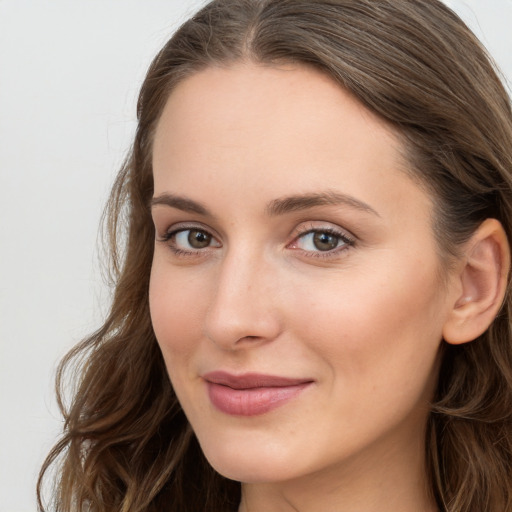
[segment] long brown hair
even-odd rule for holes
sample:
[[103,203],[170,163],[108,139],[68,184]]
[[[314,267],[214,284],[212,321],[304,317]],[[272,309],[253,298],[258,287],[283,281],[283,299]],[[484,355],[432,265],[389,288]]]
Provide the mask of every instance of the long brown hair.
[[[329,76],[394,127],[402,139],[413,178],[430,192],[435,202],[434,227],[440,255],[448,263],[483,220],[490,217],[498,218],[512,241],[512,117],[510,101],[484,48],[458,17],[439,0],[214,0],[184,24],[155,58],[143,84],[138,103],[138,128],[131,153],[115,181],[105,218],[110,247],[115,292],[109,316],[102,327],[73,350],[62,360],[57,377],[58,397],[65,420],[64,434],[43,465],[38,488],[40,510],[44,510],[41,488],[51,466],[58,467],[51,506],[58,512],[134,512],[235,511],[240,498],[240,484],[221,477],[208,465],[172,389],[149,319],[148,290],[154,235],[148,204],[153,192],[151,161],[153,133],[164,105],[176,84],[202,68],[246,60],[266,64],[289,62],[312,66]],[[439,381],[427,427],[426,452],[428,481],[440,510],[448,512],[512,512],[512,372],[511,299],[508,295],[497,319],[477,341],[458,346],[444,345]],[[63,405],[63,391],[66,375],[75,385],[69,406]]]

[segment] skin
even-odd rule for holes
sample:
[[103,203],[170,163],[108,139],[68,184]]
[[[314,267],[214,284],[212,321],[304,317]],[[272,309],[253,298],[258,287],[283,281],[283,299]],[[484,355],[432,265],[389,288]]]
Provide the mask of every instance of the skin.
[[[155,186],[153,216],[157,234],[150,289],[150,307],[154,328],[174,389],[210,463],[224,476],[243,482],[240,512],[369,512],[436,511],[428,492],[424,464],[424,436],[429,400],[433,392],[444,325],[461,291],[453,278],[443,275],[432,229],[432,199],[408,177],[400,145],[392,129],[320,72],[301,67],[266,67],[248,63],[203,70],[180,83],[170,96],[156,130],[153,157]],[[210,401],[203,375],[216,369],[238,374],[253,372],[312,380],[300,395],[266,414],[246,417],[221,413]],[[327,193],[343,195],[343,201],[269,213],[269,207],[285,197]],[[335,249],[320,251],[309,231],[331,231]],[[189,242],[190,229],[200,230],[207,246],[194,248]],[[169,202],[166,193],[193,201]]]

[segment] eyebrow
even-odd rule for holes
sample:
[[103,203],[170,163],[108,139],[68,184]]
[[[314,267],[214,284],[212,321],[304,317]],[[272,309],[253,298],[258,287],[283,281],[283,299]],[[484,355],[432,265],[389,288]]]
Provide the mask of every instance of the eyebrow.
[[[337,192],[331,191],[325,191],[325,192],[302,194],[283,197],[271,201],[266,208],[266,214],[269,216],[277,216],[292,212],[306,210],[315,207],[328,205],[337,206],[342,205],[350,207],[366,213],[370,213],[380,217],[377,211],[367,204],[351,196]],[[151,199],[151,208],[160,205],[172,207],[186,212],[199,214],[205,216],[213,216],[206,207],[200,203],[186,197],[176,195],[168,193],[164,193]]]
[[199,214],[206,216],[212,216],[208,210],[201,204],[188,198],[168,193],[164,193],[160,195],[152,198],[150,205],[152,208],[158,205],[163,205],[175,208],[186,212]]
[[267,214],[270,216],[276,216],[291,212],[303,210],[319,206],[330,205],[337,206],[341,205],[350,207],[380,217],[376,210],[367,204],[351,196],[337,192],[331,191],[324,191],[326,192],[312,193],[300,195],[295,195],[277,199],[270,202],[267,207]]

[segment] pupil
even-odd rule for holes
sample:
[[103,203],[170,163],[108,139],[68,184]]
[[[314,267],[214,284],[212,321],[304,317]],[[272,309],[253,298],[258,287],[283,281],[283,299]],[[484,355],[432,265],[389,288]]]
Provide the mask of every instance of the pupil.
[[196,230],[190,230],[188,237],[188,241],[191,247],[198,249],[208,247],[210,243],[211,237],[204,232]]
[[336,248],[338,244],[338,238],[334,235],[328,234],[330,233],[315,233],[313,241],[316,248],[321,251],[326,251],[331,250]]

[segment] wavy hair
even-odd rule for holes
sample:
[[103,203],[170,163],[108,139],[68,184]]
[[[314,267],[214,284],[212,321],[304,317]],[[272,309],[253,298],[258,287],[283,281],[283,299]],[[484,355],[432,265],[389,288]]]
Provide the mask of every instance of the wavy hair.
[[[153,190],[151,161],[154,130],[164,106],[175,85],[204,67],[228,65],[243,60],[270,65],[288,62],[311,66],[325,73],[377,115],[388,122],[401,137],[414,179],[428,190],[435,202],[435,230],[440,254],[447,264],[485,218],[498,218],[512,241],[512,117],[510,99],[488,55],[474,35],[452,11],[438,0],[214,0],[181,27],[152,62],[141,90],[137,106],[138,126],[133,146],[115,182],[104,219],[110,248],[114,294],[110,312],[103,326],[75,348],[62,361],[57,374],[58,401],[65,419],[64,433],[43,464],[38,485],[39,510],[45,510],[42,489],[54,466],[56,471],[50,506],[57,512],[203,512],[236,511],[240,497],[240,485],[217,474],[206,461],[172,389],[150,321],[148,290],[154,240],[154,230],[148,206]],[[444,343],[439,379],[428,422],[425,444],[429,483],[440,510],[444,512],[512,512],[512,376],[511,297],[507,294],[502,310],[488,330],[475,341],[454,347]],[[64,387],[69,379],[74,385],[70,404],[64,405]]]

